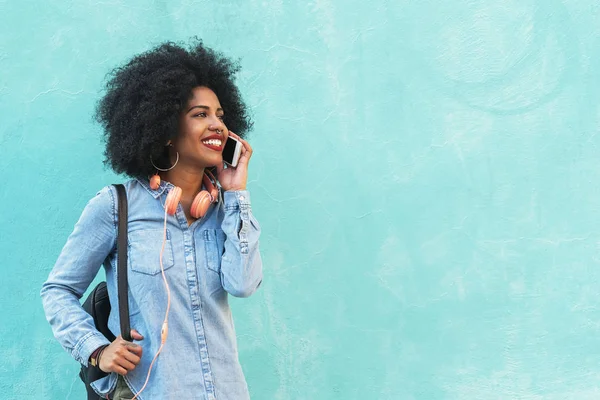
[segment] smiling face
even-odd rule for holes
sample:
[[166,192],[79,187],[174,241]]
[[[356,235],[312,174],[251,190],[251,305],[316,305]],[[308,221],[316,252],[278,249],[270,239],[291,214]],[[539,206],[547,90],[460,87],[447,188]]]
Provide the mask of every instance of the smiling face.
[[177,139],[173,142],[174,148],[179,154],[181,164],[201,168],[211,167],[222,164],[222,150],[228,136],[228,131],[223,121],[224,112],[216,95],[212,90],[206,87],[197,87],[192,90],[192,96],[180,117],[180,131]]

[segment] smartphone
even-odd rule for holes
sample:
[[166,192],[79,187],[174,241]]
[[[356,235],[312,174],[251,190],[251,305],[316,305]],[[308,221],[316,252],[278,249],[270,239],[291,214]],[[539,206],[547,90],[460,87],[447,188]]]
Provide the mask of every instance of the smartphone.
[[242,147],[242,143],[233,137],[229,136],[226,142],[222,152],[222,157],[224,162],[233,167],[237,167],[237,166],[241,152]]

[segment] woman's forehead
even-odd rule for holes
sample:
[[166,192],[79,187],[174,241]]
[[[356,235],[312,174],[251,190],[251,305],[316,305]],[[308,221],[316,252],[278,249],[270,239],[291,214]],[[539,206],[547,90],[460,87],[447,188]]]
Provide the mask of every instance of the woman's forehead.
[[203,105],[208,107],[217,109],[221,107],[219,100],[217,96],[214,91],[207,87],[203,86],[199,86],[192,89],[191,97],[188,102],[189,106]]

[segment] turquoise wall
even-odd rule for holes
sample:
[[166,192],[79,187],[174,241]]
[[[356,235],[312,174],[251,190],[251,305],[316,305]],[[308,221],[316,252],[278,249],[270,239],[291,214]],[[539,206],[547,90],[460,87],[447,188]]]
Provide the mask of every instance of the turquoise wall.
[[383,399],[585,400],[600,398],[600,227],[600,162],[600,4],[596,0],[316,1],[309,2],[267,1],[0,1],[0,172],[1,228],[0,397],[8,399],[83,399],[85,394],[77,376],[78,365],[60,348],[44,318],[38,291],[86,202],[101,186],[122,180],[103,167],[100,130],[91,117],[107,72],[130,56],[164,40],[183,40],[198,34],[207,44],[243,60],[239,82],[255,118],[250,185],[254,210],[263,227],[264,286],[253,298],[233,301],[242,362],[254,400]]

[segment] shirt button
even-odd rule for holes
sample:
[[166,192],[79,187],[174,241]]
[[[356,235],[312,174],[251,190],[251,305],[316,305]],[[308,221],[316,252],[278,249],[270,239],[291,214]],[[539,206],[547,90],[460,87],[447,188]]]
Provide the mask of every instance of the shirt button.
[[245,197],[244,196],[240,196],[239,199],[240,201],[244,201],[245,199]]

